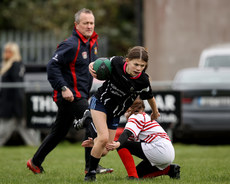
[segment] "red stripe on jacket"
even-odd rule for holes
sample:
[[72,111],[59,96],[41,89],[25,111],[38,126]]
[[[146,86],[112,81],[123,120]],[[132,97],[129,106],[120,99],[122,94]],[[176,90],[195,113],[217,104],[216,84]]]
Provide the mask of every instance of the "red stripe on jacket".
[[74,60],[69,64],[69,65],[73,79],[74,86],[74,90],[76,94],[77,99],[78,98],[81,98],[81,95],[79,91],[78,92],[77,83],[77,78],[75,68],[75,64],[77,60],[78,55],[80,48],[80,39],[78,39],[78,45],[77,52],[76,52]]
[[53,92],[53,98],[54,102],[57,102],[57,96],[58,92],[59,91],[55,90]]

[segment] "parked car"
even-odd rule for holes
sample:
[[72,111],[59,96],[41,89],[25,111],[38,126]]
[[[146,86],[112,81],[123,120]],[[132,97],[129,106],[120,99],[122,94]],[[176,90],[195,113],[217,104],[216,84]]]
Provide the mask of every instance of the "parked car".
[[223,45],[219,45],[208,48],[202,51],[199,62],[199,66],[200,68],[211,67],[230,67],[230,44],[221,44]]
[[230,68],[187,68],[189,69],[184,69],[178,72],[175,77],[172,86],[173,90],[181,91],[182,97],[181,101],[182,103],[181,124],[176,128],[174,136],[178,138],[190,138],[206,138],[216,136],[230,136]]

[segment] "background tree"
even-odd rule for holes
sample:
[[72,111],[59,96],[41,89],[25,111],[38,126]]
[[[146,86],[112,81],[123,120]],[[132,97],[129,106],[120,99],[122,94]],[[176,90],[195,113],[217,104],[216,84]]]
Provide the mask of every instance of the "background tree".
[[60,0],[51,0],[47,1],[43,0],[14,0],[10,1],[6,0],[2,0],[0,3],[0,30],[16,30],[33,32],[46,31],[51,31],[59,38],[63,39],[70,35],[73,28],[74,17],[74,13],[78,10],[84,7],[93,10],[96,18],[96,32],[102,37],[108,37],[108,56],[117,55],[124,55],[129,47],[131,47],[137,44],[137,31],[135,21],[135,0],[129,0],[124,1],[120,0],[104,0],[100,1],[94,0],[70,0],[66,1]]

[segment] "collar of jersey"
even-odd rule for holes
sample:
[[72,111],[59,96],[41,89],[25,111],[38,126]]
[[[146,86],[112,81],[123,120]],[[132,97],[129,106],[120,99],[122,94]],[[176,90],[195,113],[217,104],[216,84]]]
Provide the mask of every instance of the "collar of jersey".
[[[131,79],[136,79],[140,77],[142,73],[142,72],[136,76],[132,77],[131,75],[130,78]],[[126,70],[127,62],[125,62],[123,68],[124,73],[126,74]]]
[[[87,43],[89,40],[82,35],[76,28],[75,26],[75,30],[76,32],[84,43]],[[94,31],[91,37],[89,38],[92,39],[94,37],[98,38],[97,37],[97,35],[95,31]]]

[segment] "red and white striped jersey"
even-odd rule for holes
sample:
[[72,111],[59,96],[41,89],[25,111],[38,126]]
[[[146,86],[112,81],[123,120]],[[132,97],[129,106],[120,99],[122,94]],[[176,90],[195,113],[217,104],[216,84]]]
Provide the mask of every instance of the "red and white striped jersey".
[[166,132],[164,130],[159,124],[158,122],[154,120],[152,122],[150,116],[144,112],[142,113],[136,114],[132,114],[129,118],[127,123],[126,124],[125,128],[133,133],[133,135],[129,137],[129,140],[132,141],[137,141],[135,142],[143,141],[147,143],[151,143],[151,142],[159,139],[160,138],[164,138],[170,141],[170,139]]

